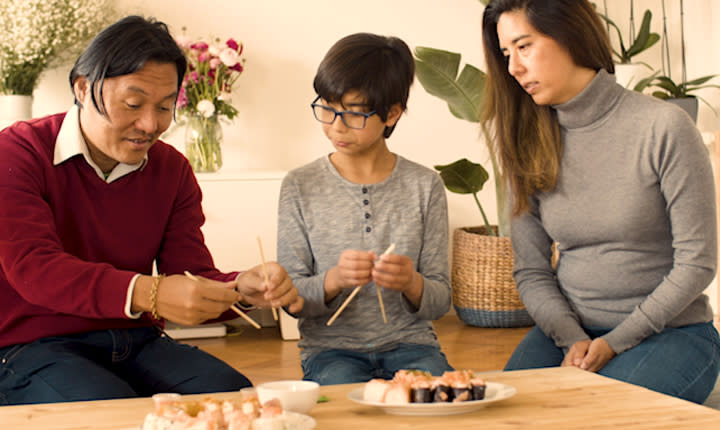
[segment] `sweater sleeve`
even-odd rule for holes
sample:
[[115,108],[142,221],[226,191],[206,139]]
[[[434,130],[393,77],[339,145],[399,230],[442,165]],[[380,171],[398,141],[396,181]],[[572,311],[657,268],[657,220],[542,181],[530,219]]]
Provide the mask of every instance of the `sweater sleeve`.
[[552,240],[543,227],[537,208],[537,200],[531,197],[531,208],[529,212],[512,219],[511,236],[514,254],[514,264],[513,273],[521,299],[537,326],[561,348],[568,348],[575,342],[589,338],[582,327],[579,319],[560,290],[551,263],[551,252]]
[[[426,218],[423,223],[424,229],[423,241],[420,256],[417,265],[417,270],[423,278],[424,287],[420,306],[417,310],[417,319],[434,320],[443,316],[450,308],[452,297],[449,275],[448,251],[448,218],[446,197],[442,181],[437,177],[432,184],[429,201],[427,205]],[[405,301],[408,309],[412,309],[412,305]]]
[[46,176],[52,168],[52,153],[43,147],[50,138],[54,143],[54,135],[38,135],[43,132],[33,130],[25,123],[6,130],[0,134],[0,202],[0,262],[6,282],[25,302],[61,313],[90,318],[127,318],[123,307],[128,286],[135,273],[116,269],[110,264],[84,261],[65,251],[57,232],[56,222],[51,205],[51,197],[46,194]]
[[303,217],[301,194],[291,172],[282,181],[278,207],[278,217],[277,250],[278,262],[285,268],[292,278],[293,282],[305,301],[304,307],[296,316],[303,318],[311,318],[330,314],[334,308],[338,307],[340,302],[337,296],[328,306],[325,302],[324,280],[327,272],[314,274],[315,263],[309,238]]
[[687,116],[677,114],[658,119],[656,127],[659,143],[651,155],[656,170],[661,192],[665,199],[667,216],[670,221],[672,236],[673,264],[671,269],[656,288],[627,318],[604,337],[613,350],[618,353],[633,347],[652,334],[662,331],[668,323],[700,295],[715,276],[717,261],[717,227],[714,182],[711,163],[700,133]]

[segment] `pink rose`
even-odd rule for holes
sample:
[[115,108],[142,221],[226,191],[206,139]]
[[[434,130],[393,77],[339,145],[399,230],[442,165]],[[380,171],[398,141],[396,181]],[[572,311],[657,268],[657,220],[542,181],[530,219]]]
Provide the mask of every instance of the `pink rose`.
[[243,71],[243,67],[241,63],[242,62],[239,62],[237,63],[231,67],[230,68],[230,69],[238,72],[242,72]]
[[219,53],[219,57],[223,64],[229,67],[234,66],[238,61],[238,56],[236,52],[230,48],[226,48]]
[[181,109],[187,106],[188,102],[188,100],[185,87],[181,87],[176,101],[176,107],[177,109]]
[[215,57],[214,57],[210,60],[209,64],[211,69],[215,69],[221,64],[221,60],[219,58]]
[[192,42],[190,38],[184,35],[183,35],[176,37],[176,42],[181,49],[185,50],[189,49],[192,44]]
[[208,48],[208,44],[204,42],[196,42],[189,47],[192,49],[198,51],[206,51]]
[[239,46],[237,42],[232,38],[231,38],[226,41],[226,46],[230,48],[235,51],[237,51]]

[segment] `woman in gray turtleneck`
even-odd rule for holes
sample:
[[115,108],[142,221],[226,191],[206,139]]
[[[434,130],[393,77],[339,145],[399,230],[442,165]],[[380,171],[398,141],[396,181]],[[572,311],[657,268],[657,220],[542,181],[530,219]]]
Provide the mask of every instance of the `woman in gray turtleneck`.
[[[709,158],[697,128],[683,111],[666,102],[625,89],[616,83],[607,34],[592,5],[586,0],[499,0],[490,2],[484,13],[483,32],[488,74],[487,106],[482,119],[486,129],[494,132],[492,137],[513,195],[511,234],[515,257],[514,275],[522,299],[536,324],[510,358],[505,370],[557,366],[574,366],[699,403],[710,394],[720,371],[720,340],[712,322],[712,310],[703,292],[715,275],[717,260],[717,229],[713,177]],[[551,245],[556,242],[560,257],[555,269],[551,263]]]

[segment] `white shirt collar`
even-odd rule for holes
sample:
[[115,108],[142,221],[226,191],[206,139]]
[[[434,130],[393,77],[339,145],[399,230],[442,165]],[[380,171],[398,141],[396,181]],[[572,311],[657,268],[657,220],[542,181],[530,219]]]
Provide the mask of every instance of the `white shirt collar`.
[[118,163],[106,178],[99,166],[92,160],[85,140],[81,131],[79,117],[79,108],[74,104],[67,113],[64,119],[56,139],[53,164],[56,166],[77,155],[82,155],[86,161],[95,171],[103,181],[110,183],[126,175],[144,167],[148,159],[147,153],[141,162],[133,165],[122,163]]

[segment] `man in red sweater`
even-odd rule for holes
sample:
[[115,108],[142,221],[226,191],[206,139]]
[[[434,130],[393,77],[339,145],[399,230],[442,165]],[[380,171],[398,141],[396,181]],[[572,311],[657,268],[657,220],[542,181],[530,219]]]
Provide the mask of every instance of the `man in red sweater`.
[[[214,357],[162,335],[162,319],[188,325],[233,317],[230,307],[236,301],[259,307],[288,306],[291,312],[300,310],[303,304],[285,270],[277,263],[268,263],[270,282],[264,283],[261,266],[244,272],[221,273],[215,268],[200,229],[204,221],[200,188],[184,155],[157,139],[169,127],[187,62],[163,23],[135,16],[124,18],[101,32],[78,58],[69,76],[76,103],[68,112],[14,124],[0,133],[0,369],[0,405],[148,396],[158,392],[194,393],[237,390],[251,384],[243,375]],[[195,280],[183,275],[186,270],[198,276]],[[162,276],[152,276],[154,262]]]

